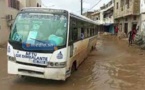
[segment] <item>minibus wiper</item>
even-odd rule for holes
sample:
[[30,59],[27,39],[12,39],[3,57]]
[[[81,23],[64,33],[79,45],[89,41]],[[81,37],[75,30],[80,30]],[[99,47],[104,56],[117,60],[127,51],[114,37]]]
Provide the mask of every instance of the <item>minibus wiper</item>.
[[31,38],[29,39],[35,40],[39,42],[45,43],[45,41],[43,41],[36,39]]

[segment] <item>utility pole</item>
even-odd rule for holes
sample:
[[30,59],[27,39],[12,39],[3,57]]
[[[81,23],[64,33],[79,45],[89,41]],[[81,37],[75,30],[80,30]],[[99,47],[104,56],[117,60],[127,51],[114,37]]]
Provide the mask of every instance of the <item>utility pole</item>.
[[81,0],[81,16],[83,13],[83,0]]

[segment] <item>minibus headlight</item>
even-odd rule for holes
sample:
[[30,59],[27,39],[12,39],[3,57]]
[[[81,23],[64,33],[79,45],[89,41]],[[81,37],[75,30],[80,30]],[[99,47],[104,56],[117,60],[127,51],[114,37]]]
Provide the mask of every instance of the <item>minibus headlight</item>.
[[48,65],[49,68],[64,68],[66,66],[66,62],[49,62]]
[[8,56],[8,60],[15,62],[16,60],[16,58],[14,57]]

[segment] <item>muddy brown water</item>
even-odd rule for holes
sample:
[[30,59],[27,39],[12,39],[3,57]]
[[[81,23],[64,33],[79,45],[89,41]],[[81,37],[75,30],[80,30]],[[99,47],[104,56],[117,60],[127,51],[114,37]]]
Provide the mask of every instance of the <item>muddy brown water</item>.
[[97,49],[90,53],[89,57],[85,60],[79,68],[66,82],[58,81],[46,80],[34,78],[30,78],[22,79],[20,77],[16,76],[8,75],[7,73],[7,69],[6,50],[4,49],[0,49],[0,90],[145,90],[145,55],[144,51],[142,51],[135,46],[127,46],[129,45],[125,41],[121,41],[117,39],[114,37],[106,37],[99,39],[97,43]]

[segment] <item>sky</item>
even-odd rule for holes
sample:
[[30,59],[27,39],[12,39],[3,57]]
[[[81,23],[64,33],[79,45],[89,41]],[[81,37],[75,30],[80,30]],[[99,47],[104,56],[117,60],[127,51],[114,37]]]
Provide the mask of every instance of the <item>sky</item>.
[[[66,9],[78,14],[80,14],[81,9],[80,11],[81,0],[41,0],[42,2],[42,7],[55,8],[57,8]],[[100,0],[102,1],[98,0],[83,0],[83,11],[85,12],[89,10],[90,11],[96,10],[100,8],[100,7],[106,3],[107,3],[111,0]],[[97,6],[90,10],[89,9],[94,6],[94,5],[98,3],[99,1],[99,4]]]

